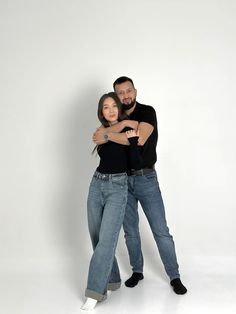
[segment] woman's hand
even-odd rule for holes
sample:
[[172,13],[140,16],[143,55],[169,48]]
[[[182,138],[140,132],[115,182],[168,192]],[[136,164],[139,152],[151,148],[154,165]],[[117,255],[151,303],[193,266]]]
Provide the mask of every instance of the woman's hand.
[[126,131],[126,134],[127,138],[135,137],[139,137],[139,131],[137,130],[138,131],[134,130],[130,130]]

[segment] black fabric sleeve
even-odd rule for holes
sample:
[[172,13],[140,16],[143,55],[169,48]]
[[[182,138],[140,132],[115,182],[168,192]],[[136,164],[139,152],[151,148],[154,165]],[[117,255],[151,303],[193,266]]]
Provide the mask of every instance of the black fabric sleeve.
[[128,140],[130,144],[128,147],[129,153],[129,167],[132,169],[138,170],[142,168],[142,159],[139,151],[138,142],[138,137],[136,136],[134,137],[128,138]]
[[155,127],[157,123],[156,113],[154,108],[150,106],[145,106],[145,110],[142,110],[142,117],[139,122],[145,122],[150,124]]

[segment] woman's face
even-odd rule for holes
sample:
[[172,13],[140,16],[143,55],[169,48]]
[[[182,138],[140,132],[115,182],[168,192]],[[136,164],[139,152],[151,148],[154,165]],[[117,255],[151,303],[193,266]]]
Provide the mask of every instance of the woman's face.
[[117,105],[114,99],[110,97],[109,97],[104,100],[103,105],[102,113],[104,117],[108,122],[110,125],[114,124],[118,122],[118,116],[119,110]]

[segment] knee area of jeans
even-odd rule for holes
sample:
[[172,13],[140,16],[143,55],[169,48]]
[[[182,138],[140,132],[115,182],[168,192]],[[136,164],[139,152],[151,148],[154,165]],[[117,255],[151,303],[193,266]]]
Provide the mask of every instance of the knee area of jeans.
[[162,241],[166,241],[164,240],[168,241],[173,240],[172,234],[171,236],[169,233],[161,232],[157,234],[155,234],[155,236],[157,239],[161,239]]
[[104,254],[111,253],[113,251],[115,251],[116,246],[117,242],[115,238],[115,240],[109,239],[108,239],[105,241],[99,242],[96,248],[96,249],[99,253],[101,250],[101,255],[104,256]]

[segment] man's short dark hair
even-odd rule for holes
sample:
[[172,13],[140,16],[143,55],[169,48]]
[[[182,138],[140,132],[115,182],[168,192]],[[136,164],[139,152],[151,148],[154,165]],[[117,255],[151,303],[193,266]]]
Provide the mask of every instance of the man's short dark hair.
[[123,83],[128,81],[132,83],[132,84],[134,88],[134,84],[131,78],[124,76],[120,76],[122,77],[117,78],[113,84],[113,88],[115,91],[115,86]]

